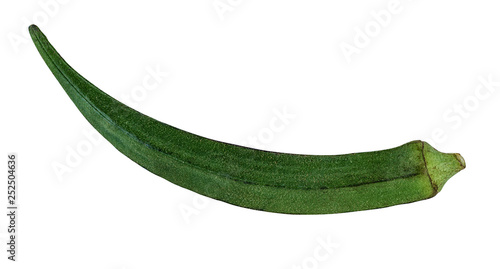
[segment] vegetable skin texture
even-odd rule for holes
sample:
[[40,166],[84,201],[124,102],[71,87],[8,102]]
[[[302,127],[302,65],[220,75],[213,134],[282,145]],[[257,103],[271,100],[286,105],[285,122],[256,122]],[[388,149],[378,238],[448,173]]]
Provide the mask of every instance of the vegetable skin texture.
[[433,197],[440,191],[448,179],[465,167],[465,162],[459,154],[440,153],[424,141],[413,141],[391,149],[369,152],[339,155],[307,155],[271,152],[249,148],[213,140],[184,131],[151,118],[123,104],[102,91],[79,74],[60,56],[37,26],[31,24],[29,31],[35,45],[47,65],[75,105],[96,130],[106,138],[116,149],[147,170],[180,186],[206,196],[238,206],[272,212],[292,214],[323,214],[347,212],[379,208],[418,201]]

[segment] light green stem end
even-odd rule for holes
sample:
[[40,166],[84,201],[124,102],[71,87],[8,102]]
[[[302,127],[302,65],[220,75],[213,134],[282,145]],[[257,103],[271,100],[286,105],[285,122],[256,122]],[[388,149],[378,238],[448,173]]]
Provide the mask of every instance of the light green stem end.
[[454,175],[466,167],[465,161],[461,155],[457,153],[443,153],[437,150],[424,141],[422,151],[431,183],[434,189],[436,194],[440,192],[446,182]]

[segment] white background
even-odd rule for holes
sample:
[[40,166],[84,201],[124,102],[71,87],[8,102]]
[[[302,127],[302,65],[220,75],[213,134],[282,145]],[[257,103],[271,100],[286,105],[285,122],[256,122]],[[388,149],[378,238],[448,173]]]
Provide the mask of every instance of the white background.
[[[1,240],[0,268],[103,268],[108,269],[179,268],[499,268],[500,242],[498,156],[500,148],[500,85],[500,21],[498,1],[459,1],[404,0],[393,2],[386,0],[340,1],[256,1],[248,0],[164,1],[31,0],[27,1],[3,1],[0,7],[1,161],[10,151],[19,153],[19,220],[18,263],[7,261],[5,241]],[[275,151],[314,154],[336,154],[386,149],[417,139],[426,140],[443,152],[461,152],[467,163],[467,168],[452,178],[434,199],[376,210],[332,215],[298,216],[262,212],[241,208],[194,194],[146,171],[118,152],[107,141],[93,142],[83,134],[93,129],[71,102],[42,60],[27,34],[28,24],[37,23],[64,58],[84,76],[107,93],[157,119],[188,131],[214,139]],[[169,75],[149,82],[155,86],[146,91],[141,84],[149,78],[148,69],[158,68]],[[278,131],[269,129],[270,124],[283,110],[292,115]],[[0,220],[0,236],[5,240],[7,220],[4,213]],[[0,206],[6,201],[6,179],[0,186]],[[354,46],[357,52],[347,57],[341,47]],[[489,90],[480,83],[488,79],[497,85]],[[372,14],[392,14],[381,23]],[[53,168],[58,165],[69,169],[58,176]],[[74,150],[79,157],[67,159]],[[330,242],[326,250],[321,242]],[[258,143],[249,144],[254,137]]]

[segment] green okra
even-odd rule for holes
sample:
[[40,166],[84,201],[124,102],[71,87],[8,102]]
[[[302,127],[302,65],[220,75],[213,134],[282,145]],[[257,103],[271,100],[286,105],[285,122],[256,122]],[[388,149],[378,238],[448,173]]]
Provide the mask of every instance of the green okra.
[[180,186],[209,197],[243,207],[266,211],[293,214],[324,214],[373,209],[422,200],[435,196],[450,177],[465,168],[465,162],[459,154],[440,153],[424,141],[413,141],[398,147],[386,150],[342,155],[306,155],[271,152],[220,142],[193,134],[155,120],[125,105],[103,92],[80,75],[60,56],[37,26],[32,25],[29,29],[33,41],[46,64],[85,118],[117,149],[142,167]]

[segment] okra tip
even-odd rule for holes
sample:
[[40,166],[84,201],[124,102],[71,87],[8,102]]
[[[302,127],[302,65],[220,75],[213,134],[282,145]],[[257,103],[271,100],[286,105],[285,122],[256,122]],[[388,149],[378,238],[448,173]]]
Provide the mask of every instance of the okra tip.
[[33,33],[41,30],[34,24],[30,25],[28,29],[30,33],[30,34],[34,34]]
[[428,144],[424,142],[423,145],[423,150],[422,150],[424,159],[428,173],[432,186],[435,192],[434,195],[441,191],[445,183],[454,175],[465,168],[466,166],[464,158],[458,153],[444,153],[437,150]]

